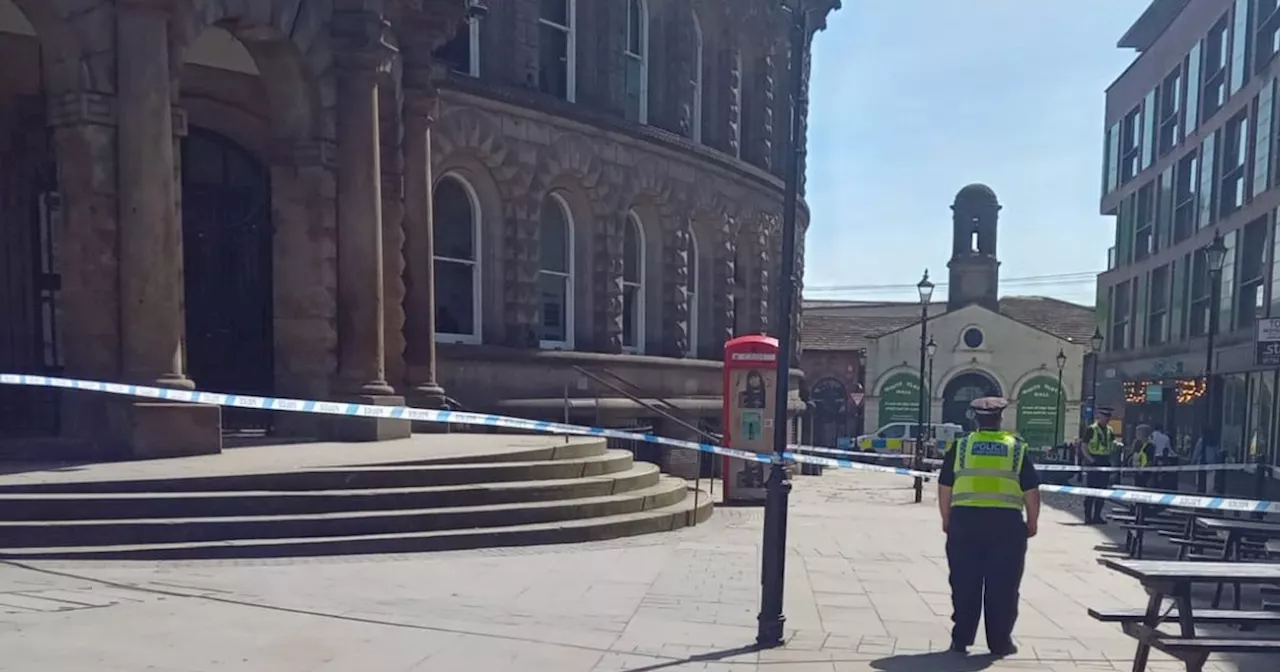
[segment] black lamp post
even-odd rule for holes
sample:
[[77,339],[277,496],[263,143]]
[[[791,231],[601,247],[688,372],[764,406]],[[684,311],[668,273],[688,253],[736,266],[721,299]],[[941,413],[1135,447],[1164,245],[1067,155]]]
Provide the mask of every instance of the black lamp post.
[[[928,308],[935,286],[929,279],[927,268],[923,277],[917,286],[922,312],[919,359],[919,368],[920,386],[918,398],[918,423],[913,458],[913,468],[919,471],[922,467],[922,460],[921,449],[924,441],[925,407],[926,400],[925,393],[926,360],[927,354]],[[914,478],[914,501],[919,504],[922,500],[923,484],[923,478],[918,476]]]
[[1104,338],[1099,328],[1095,327],[1095,332],[1090,341],[1092,358],[1090,379],[1091,377],[1090,409],[1091,421],[1096,422],[1098,399],[1098,376],[1099,360],[1104,342]]
[[932,335],[930,335],[926,348],[928,360],[928,374],[926,392],[926,424],[929,428],[931,440],[933,437],[932,408],[932,386],[934,382],[934,360],[937,349],[937,345]]
[[[1220,232],[1216,232],[1212,241],[1204,250],[1210,288],[1210,299],[1208,309],[1206,346],[1204,407],[1202,413],[1201,441],[1199,463],[1202,467],[1197,476],[1198,490],[1203,493],[1208,489],[1207,471],[1203,467],[1208,463],[1208,454],[1211,444],[1216,448],[1219,439],[1215,419],[1216,406],[1215,399],[1216,386],[1214,382],[1213,361],[1216,334],[1219,326],[1219,316],[1221,297],[1221,275],[1225,261],[1227,250],[1224,240]],[[1221,475],[1215,479],[1219,493],[1224,485]]]
[[858,349],[858,381],[859,392],[863,394],[862,402],[858,406],[858,416],[857,431],[856,435],[860,436],[866,433],[865,426],[866,382],[866,369],[868,358],[868,353],[866,347]]
[[788,399],[792,344],[793,308],[795,299],[796,275],[795,269],[798,198],[801,156],[805,149],[802,142],[804,93],[803,73],[810,31],[805,0],[782,0],[779,7],[790,15],[791,121],[785,180],[777,323],[778,348],[774,428],[774,457],[767,483],[763,534],[761,579],[762,583],[761,608],[758,617],[757,647],[776,647],[783,643],[785,617],[783,611],[788,499],[791,486],[782,457],[788,442]]
[[1063,412],[1062,388],[1064,368],[1067,360],[1064,350],[1060,348],[1060,351],[1056,358],[1058,376],[1057,381],[1055,408],[1055,417],[1053,439],[1054,447],[1055,451],[1061,440],[1060,435]]

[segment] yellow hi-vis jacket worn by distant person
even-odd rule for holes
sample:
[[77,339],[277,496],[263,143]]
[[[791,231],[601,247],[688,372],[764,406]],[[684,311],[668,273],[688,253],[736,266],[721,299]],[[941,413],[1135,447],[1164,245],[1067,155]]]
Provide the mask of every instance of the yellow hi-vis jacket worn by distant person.
[[955,482],[952,488],[952,506],[964,507],[1003,508],[1023,510],[1024,494],[1020,484],[1020,474],[1025,453],[1025,444],[1011,433],[1000,431],[980,431],[970,434],[958,443],[955,453]]
[[1096,422],[1091,425],[1092,431],[1087,448],[1088,453],[1092,455],[1109,455],[1112,450],[1112,445],[1114,441],[1114,434],[1109,426],[1100,424]]

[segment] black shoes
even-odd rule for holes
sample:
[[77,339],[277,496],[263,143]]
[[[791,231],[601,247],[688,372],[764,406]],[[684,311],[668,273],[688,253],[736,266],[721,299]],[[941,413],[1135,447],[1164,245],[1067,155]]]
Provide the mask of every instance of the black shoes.
[[968,649],[967,645],[963,645],[957,642],[952,642],[948,652],[963,654],[968,654]]
[[993,656],[1000,657],[1005,657],[1014,655],[1018,653],[1018,647],[1010,642],[1009,644],[1000,646],[992,646],[990,651]]

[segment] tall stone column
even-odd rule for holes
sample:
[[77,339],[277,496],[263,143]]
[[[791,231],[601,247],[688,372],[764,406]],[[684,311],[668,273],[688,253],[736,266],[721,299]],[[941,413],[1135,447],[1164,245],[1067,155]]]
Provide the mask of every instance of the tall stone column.
[[[178,211],[178,187],[172,81],[169,65],[168,3],[151,0],[122,0],[116,4],[118,226],[121,370],[125,381],[188,389],[195,387],[184,373],[185,312],[181,226]],[[158,402],[123,401],[109,407],[107,436],[115,451],[136,457],[158,457],[219,452],[221,448],[221,413],[219,407]]]
[[176,209],[175,159],[168,46],[168,14],[156,2],[129,0],[117,4],[118,95],[117,100],[120,233],[119,238],[123,375],[132,382],[192,389],[194,384],[184,375],[184,329],[181,230]]
[[[393,52],[383,39],[384,23],[379,15],[368,12],[337,12],[333,20],[337,84],[336,132],[338,161],[337,174],[338,340],[337,392],[361,403],[380,405],[403,405],[403,398],[395,396],[385,378],[383,256],[381,209],[381,170],[378,119],[378,74]],[[332,425],[337,439],[359,441],[407,437],[410,433],[408,421],[341,418]]]
[[433,177],[432,167],[431,128],[437,114],[438,99],[433,90],[422,88],[408,89],[405,94],[405,192],[406,323],[407,357],[411,388],[409,396],[415,406],[439,408],[445,404],[445,392],[437,381],[437,354],[435,316]]

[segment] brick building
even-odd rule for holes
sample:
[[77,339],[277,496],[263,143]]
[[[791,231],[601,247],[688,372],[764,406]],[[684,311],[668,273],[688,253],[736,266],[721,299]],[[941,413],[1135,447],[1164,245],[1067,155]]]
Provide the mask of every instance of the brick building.
[[[1110,250],[1108,270],[1098,277],[1099,310],[1105,341],[1099,396],[1119,408],[1127,427],[1140,422],[1162,422],[1183,450],[1190,450],[1207,420],[1220,431],[1221,446],[1232,459],[1245,459],[1251,445],[1277,460],[1276,394],[1280,372],[1255,365],[1253,337],[1257,319],[1280,316],[1280,217],[1280,169],[1276,118],[1280,5],[1273,0],[1155,0],[1121,38],[1118,47],[1137,51],[1136,59],[1107,89],[1101,211],[1116,218],[1115,246]],[[1204,254],[1218,235],[1227,252],[1216,282]],[[1206,358],[1214,361],[1214,394],[1206,395]],[[1217,345],[1209,354],[1207,338],[1211,323],[1216,323]]]
[[[788,133],[788,15],[772,0],[382,0],[0,0],[0,278],[0,370],[258,394],[436,406],[450,398],[465,408],[557,417],[568,407],[576,419],[618,424],[650,419],[650,411],[576,369],[607,369],[630,381],[641,398],[664,398],[708,422],[719,415],[719,346],[732,335],[768,330]],[[265,417],[198,406],[126,403],[68,392],[0,389],[0,437],[46,438],[56,455],[78,450],[142,453],[214,451],[229,428],[359,440],[405,436],[404,422],[365,420],[319,424],[308,416]],[[839,0],[810,0],[808,15],[816,31]]]

